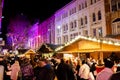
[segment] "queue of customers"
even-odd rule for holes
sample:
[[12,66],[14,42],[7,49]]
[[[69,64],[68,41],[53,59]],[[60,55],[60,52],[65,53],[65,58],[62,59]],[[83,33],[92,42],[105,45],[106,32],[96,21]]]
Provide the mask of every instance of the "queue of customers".
[[98,73],[96,71],[96,66],[97,64],[95,60],[90,60],[88,57],[86,60],[82,60],[78,59],[77,62],[73,62],[71,59],[67,60],[63,59],[58,59],[54,58],[54,57],[50,59],[41,57],[37,59],[32,59],[34,60],[34,64],[33,65],[33,61],[25,57],[19,57],[13,56],[15,57],[9,57],[5,58],[2,56],[0,56],[0,80],[119,80],[120,78],[120,71],[119,73],[120,66],[119,62],[116,62],[116,63],[110,58],[109,57],[104,59],[104,69]]

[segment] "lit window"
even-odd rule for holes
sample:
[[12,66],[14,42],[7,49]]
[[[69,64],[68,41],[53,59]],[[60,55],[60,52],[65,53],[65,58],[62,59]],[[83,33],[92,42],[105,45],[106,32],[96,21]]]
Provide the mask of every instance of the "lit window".
[[98,32],[100,37],[102,37],[102,27],[100,27],[99,29],[98,27]]

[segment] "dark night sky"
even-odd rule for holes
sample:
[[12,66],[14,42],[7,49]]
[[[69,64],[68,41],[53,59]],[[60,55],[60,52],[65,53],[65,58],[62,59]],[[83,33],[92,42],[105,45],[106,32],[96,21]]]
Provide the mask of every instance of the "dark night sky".
[[61,8],[61,7],[65,5],[71,1],[73,0],[4,0],[4,4],[3,15],[4,17],[2,21],[2,35],[6,34],[7,33],[6,29],[9,22],[10,18],[15,16],[16,14],[20,14],[22,13],[28,17],[31,21],[35,21],[33,20],[38,19],[41,21],[45,20],[46,19],[52,15],[53,13],[54,15],[54,12]]

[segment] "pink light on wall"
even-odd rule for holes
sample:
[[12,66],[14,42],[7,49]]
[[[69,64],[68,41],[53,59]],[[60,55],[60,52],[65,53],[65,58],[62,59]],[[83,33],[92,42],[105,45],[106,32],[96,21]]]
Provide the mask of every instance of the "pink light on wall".
[[13,38],[14,36],[13,40],[14,44],[14,48],[19,48],[17,47],[22,48],[26,48],[27,46],[26,42],[27,44],[28,31],[27,33],[30,23],[26,16],[24,15],[17,15],[16,17],[12,18],[11,19],[7,29],[9,34],[10,32],[12,35]]
[[4,0],[0,0],[0,32],[1,30],[1,26],[2,18],[5,18],[3,17],[2,16],[2,11],[4,3]]

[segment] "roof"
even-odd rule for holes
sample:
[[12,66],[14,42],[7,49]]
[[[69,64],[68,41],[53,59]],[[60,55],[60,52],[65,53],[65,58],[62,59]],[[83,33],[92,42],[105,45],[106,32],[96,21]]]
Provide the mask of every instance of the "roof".
[[116,18],[113,22],[113,23],[118,22],[120,21],[120,18]]
[[30,49],[18,49],[19,54],[23,54]]
[[[64,51],[65,52],[66,50],[67,53],[74,52],[78,52],[79,49],[79,52],[87,52],[102,51],[119,51],[120,53],[120,40],[111,38],[101,38],[86,36],[82,36],[80,35],[74,39],[73,40],[66,43],[64,45],[59,47],[55,49],[56,52],[60,52],[59,53]],[[102,49],[101,47],[102,45]]]
[[30,49],[26,52],[25,53],[26,55],[33,54],[37,53],[33,50],[31,49]]
[[60,47],[61,45],[52,44],[48,43],[43,43],[40,48],[39,48],[37,52],[48,53],[54,52],[56,48]]

